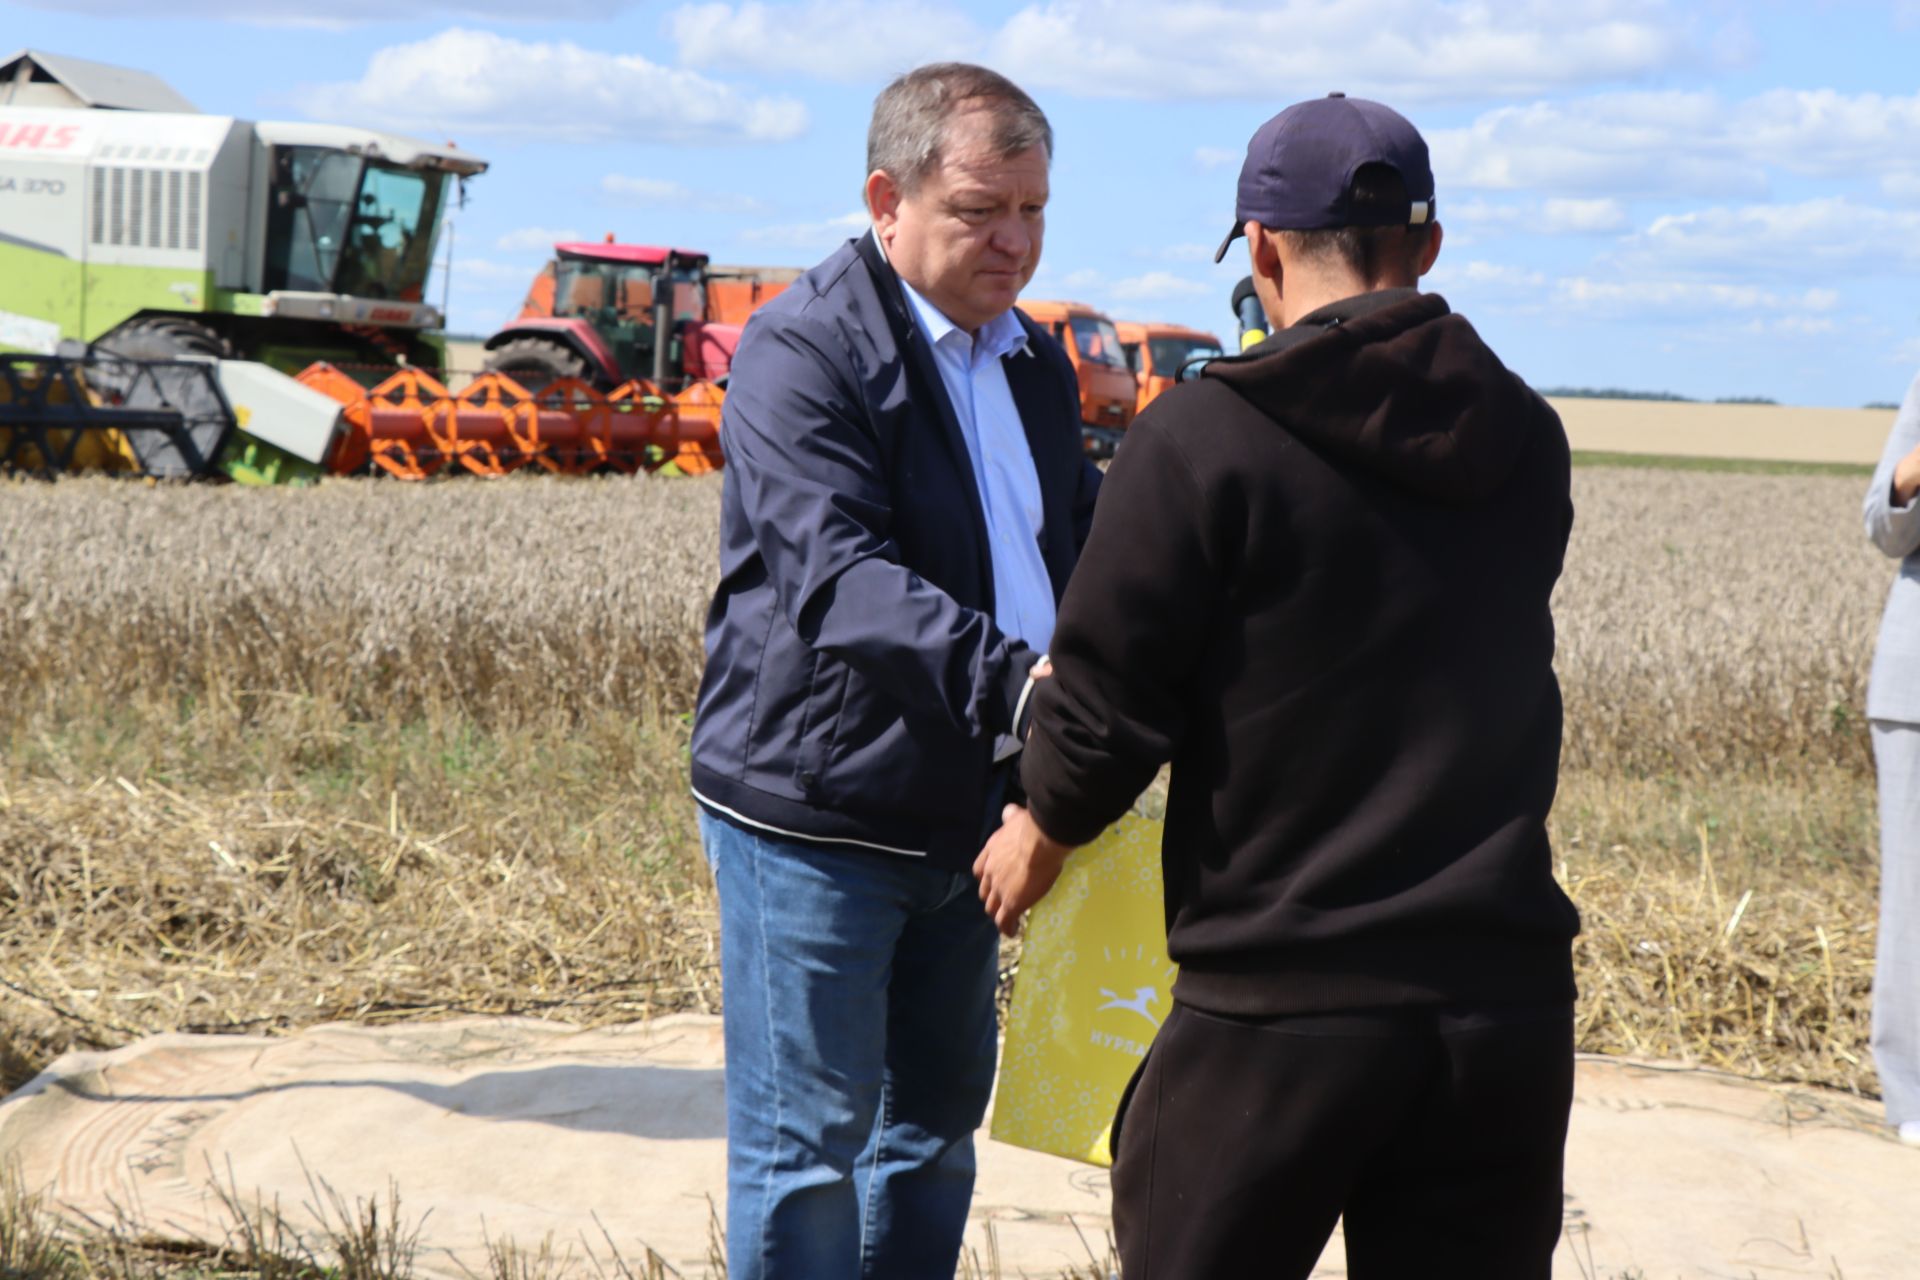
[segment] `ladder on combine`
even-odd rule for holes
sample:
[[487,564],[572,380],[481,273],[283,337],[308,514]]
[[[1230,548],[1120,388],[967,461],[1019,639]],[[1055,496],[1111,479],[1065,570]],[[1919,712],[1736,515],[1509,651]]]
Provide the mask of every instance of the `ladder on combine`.
[[64,472],[96,470],[161,478],[188,478],[210,474],[238,425],[210,361],[133,361],[107,355],[80,357],[0,354],[0,470],[48,476]]

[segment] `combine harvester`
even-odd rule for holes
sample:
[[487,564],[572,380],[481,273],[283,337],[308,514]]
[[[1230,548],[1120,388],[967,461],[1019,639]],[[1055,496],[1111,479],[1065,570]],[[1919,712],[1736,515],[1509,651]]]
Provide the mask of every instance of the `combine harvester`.
[[205,115],[152,75],[26,50],[0,62],[0,466],[46,473],[86,467],[163,476],[219,474],[260,484],[374,469],[415,479],[451,468],[493,475],[533,463],[560,471],[718,465],[716,386],[596,388],[559,382],[534,391],[499,375],[453,393],[444,384],[443,316],[424,301],[436,238],[451,199],[487,162],[465,152],[379,131]]

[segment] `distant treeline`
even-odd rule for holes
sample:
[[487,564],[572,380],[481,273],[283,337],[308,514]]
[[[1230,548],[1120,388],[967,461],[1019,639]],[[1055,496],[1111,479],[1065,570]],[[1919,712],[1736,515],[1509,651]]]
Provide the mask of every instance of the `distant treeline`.
[[1751,396],[1720,397],[1710,401],[1663,391],[1649,391],[1611,388],[1560,387],[1540,389],[1540,395],[1555,398],[1580,398],[1696,403],[1774,405],[1780,402],[1769,397]]

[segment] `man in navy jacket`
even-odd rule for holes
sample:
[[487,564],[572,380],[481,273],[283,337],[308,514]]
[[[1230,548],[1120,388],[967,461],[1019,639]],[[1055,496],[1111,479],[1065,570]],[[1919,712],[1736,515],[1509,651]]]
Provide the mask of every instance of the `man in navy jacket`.
[[969,867],[1005,799],[1027,701],[1066,581],[1089,526],[1099,475],[1081,453],[1075,376],[1062,350],[1012,306],[1039,261],[1052,132],[1032,99],[997,73],[964,64],[935,64],[900,77],[878,97],[870,130],[866,196],[875,229],[843,246],[753,317],[735,357],[721,433],[726,456],[719,585],[706,626],[708,663],[693,731],[692,778],[720,897],[729,1121],[728,1266],[733,1277],[952,1277],[973,1182],[972,1134],[982,1119],[994,1070],[997,933],[979,904]]

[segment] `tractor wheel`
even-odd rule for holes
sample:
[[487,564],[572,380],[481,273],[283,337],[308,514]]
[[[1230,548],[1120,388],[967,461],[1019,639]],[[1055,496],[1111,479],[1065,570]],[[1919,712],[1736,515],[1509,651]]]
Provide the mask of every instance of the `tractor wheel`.
[[152,316],[132,320],[94,342],[95,348],[106,353],[136,360],[171,360],[189,356],[201,356],[226,359],[234,354],[225,339],[208,327],[192,319],[170,316]]
[[510,340],[487,354],[484,364],[485,371],[507,374],[532,394],[536,394],[552,383],[564,378],[589,379],[587,363],[580,355],[563,345],[538,337],[523,337]]

